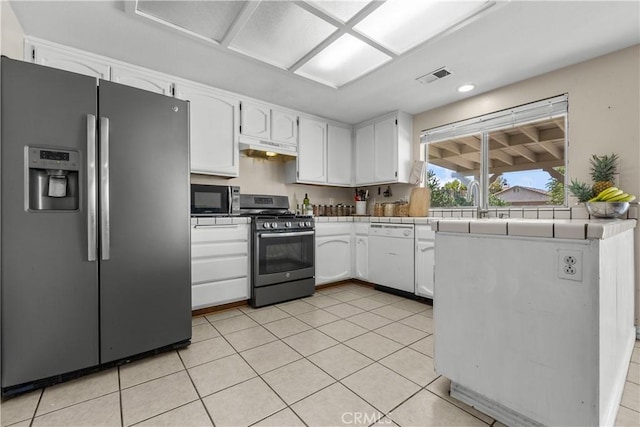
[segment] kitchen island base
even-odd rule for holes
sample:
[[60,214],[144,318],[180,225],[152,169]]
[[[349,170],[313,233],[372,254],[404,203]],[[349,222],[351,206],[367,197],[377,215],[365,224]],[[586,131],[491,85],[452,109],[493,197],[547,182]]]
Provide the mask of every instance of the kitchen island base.
[[[635,340],[633,317],[634,261],[633,232],[633,227],[607,238],[583,239],[541,238],[436,232],[436,264],[434,320],[435,326],[435,371],[452,380],[452,395],[510,425],[613,425],[621,398],[628,366]],[[571,269],[570,280],[564,273]],[[574,270],[564,266],[568,261]]]

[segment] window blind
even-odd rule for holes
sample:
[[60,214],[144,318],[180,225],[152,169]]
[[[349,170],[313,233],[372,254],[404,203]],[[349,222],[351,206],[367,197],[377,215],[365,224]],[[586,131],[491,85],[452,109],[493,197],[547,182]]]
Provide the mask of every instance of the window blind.
[[504,110],[430,129],[421,131],[421,143],[425,143],[436,142],[476,134],[485,131],[492,131],[521,125],[543,119],[547,119],[565,115],[568,110],[568,94],[559,96]]

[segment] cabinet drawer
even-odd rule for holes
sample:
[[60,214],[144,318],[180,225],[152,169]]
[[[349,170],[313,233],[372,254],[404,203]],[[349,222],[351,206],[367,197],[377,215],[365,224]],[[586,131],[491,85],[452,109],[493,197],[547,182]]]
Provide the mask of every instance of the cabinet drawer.
[[210,258],[198,259],[192,260],[191,269],[192,267],[192,284],[198,284],[207,282],[224,280],[248,276],[249,269],[248,256],[240,256],[238,257]]
[[245,300],[249,298],[249,279],[246,277],[216,282],[210,282],[192,286],[192,309],[196,309],[239,301]]
[[247,225],[214,225],[210,226],[203,226],[191,228],[191,243],[215,243],[229,241],[239,241],[248,242],[249,236],[249,229]]
[[210,257],[221,257],[223,258],[233,256],[248,256],[248,242],[225,242],[219,243],[215,243],[192,243],[191,250],[191,255],[192,259],[196,259]]
[[416,226],[415,230],[416,232],[416,236],[418,240],[434,240],[435,238],[435,231],[431,230],[431,226]]
[[316,224],[316,236],[338,236],[345,235],[347,236],[351,234],[352,223],[337,223],[320,223]]

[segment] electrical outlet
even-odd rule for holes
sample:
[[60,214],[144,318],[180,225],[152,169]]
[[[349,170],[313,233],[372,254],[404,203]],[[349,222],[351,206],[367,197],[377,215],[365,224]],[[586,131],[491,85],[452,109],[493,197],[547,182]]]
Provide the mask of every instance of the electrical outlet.
[[566,250],[560,249],[558,252],[558,277],[562,279],[577,281],[582,281],[582,251],[572,250]]

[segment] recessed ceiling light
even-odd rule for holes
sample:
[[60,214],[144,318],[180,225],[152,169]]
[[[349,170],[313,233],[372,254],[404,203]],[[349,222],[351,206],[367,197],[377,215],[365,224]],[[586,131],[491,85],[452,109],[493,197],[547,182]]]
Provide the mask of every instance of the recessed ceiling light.
[[469,83],[459,86],[457,90],[462,93],[471,91],[472,90],[475,88],[475,84]]

